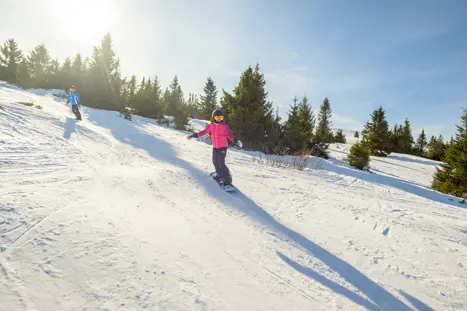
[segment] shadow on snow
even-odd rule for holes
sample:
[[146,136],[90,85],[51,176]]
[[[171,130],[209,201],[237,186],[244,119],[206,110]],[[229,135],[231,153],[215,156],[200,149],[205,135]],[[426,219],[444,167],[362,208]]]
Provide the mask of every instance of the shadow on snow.
[[292,267],[309,276],[338,293],[343,294],[351,300],[371,310],[393,310],[406,311],[413,310],[378,284],[351,265],[300,234],[279,223],[267,212],[240,191],[230,194],[224,192],[208,177],[208,173],[194,167],[190,163],[179,158],[172,145],[165,141],[145,132],[139,122],[132,123],[117,117],[109,119],[109,112],[103,113],[97,110],[87,112],[87,119],[99,126],[109,129],[115,138],[122,142],[144,150],[155,159],[183,168],[191,174],[198,182],[200,186],[204,187],[210,196],[221,201],[235,210],[245,214],[254,220],[286,237],[303,248],[313,256],[320,260],[344,279],[367,296],[374,303],[344,288],[340,285],[316,273],[312,274],[280,253],[279,256]]
[[70,139],[72,133],[74,133],[76,129],[76,126],[77,120],[66,117],[66,121],[64,125],[65,129],[63,136],[66,139]]
[[432,189],[412,183],[412,182],[388,176],[358,170],[344,165],[335,160],[331,159],[323,162],[323,169],[327,171],[337,173],[335,174],[348,176],[368,182],[390,187],[398,189],[429,200],[461,208],[467,208],[467,206],[460,203],[459,198],[438,192]]
[[[389,292],[350,264],[318,245],[299,233],[283,225],[253,201],[242,193],[237,191],[233,196],[239,200],[242,204],[237,204],[237,208],[245,213],[257,221],[283,235],[304,249],[310,254],[325,264],[342,278],[352,285],[368,297],[368,300],[344,288],[338,284],[317,273],[312,273],[305,268],[293,262],[283,255],[279,253],[278,254],[285,262],[298,271],[314,279],[337,293],[344,295],[351,300],[365,307],[369,310],[390,310],[407,311],[412,309]],[[369,300],[374,302],[373,304]]]
[[323,285],[327,287],[336,293],[347,297],[347,298],[371,311],[379,311],[382,309],[367,299],[354,292],[332,280],[329,279],[310,268],[301,265],[279,252],[276,252],[281,259],[290,266],[299,272],[308,277],[313,279]]
[[139,120],[129,121],[112,115],[112,112],[93,109],[86,109],[86,119],[96,125],[110,130],[112,135],[121,142],[146,151],[150,156],[159,161],[165,162],[184,169],[189,172],[191,176],[195,178],[200,186],[204,187],[211,196],[217,199],[221,199],[222,192],[217,184],[213,183],[208,173],[201,170],[195,167],[188,162],[179,158],[176,151],[171,144],[164,140],[157,137],[157,135],[146,133],[142,125],[152,124],[148,122],[140,122]]

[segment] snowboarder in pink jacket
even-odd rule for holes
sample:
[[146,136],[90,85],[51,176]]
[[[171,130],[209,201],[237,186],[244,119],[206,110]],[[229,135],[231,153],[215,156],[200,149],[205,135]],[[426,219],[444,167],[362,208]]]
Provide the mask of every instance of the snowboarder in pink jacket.
[[216,172],[214,177],[220,185],[231,185],[232,181],[232,177],[228,168],[225,163],[226,156],[228,145],[228,140],[241,147],[242,143],[235,138],[229,127],[224,121],[224,113],[220,110],[215,110],[212,114],[212,122],[203,130],[197,133],[192,134],[187,138],[197,138],[205,135],[210,134],[213,146],[213,162]]

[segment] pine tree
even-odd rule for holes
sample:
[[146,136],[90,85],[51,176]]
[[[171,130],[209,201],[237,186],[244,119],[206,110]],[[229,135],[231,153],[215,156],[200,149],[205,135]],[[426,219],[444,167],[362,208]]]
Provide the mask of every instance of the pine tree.
[[354,137],[355,138],[359,139],[357,138],[359,138],[359,133],[360,132],[356,131]]
[[129,81],[127,83],[128,99],[128,103],[131,103],[130,106],[136,107],[135,101],[136,101],[137,84],[137,80],[135,75],[133,75]]
[[120,116],[126,119],[131,121],[132,119],[132,112],[131,103],[129,100],[129,96],[128,83],[129,85],[127,78],[123,78],[121,81],[121,86],[120,103],[119,101],[120,106],[119,108]]
[[86,102],[90,106],[102,109],[113,110],[118,110],[120,107],[121,86],[122,82],[120,71],[120,63],[113,49],[112,40],[110,34],[106,34],[102,40],[99,46],[94,48],[93,54],[89,65],[89,69],[84,88],[85,92],[80,93],[82,98],[82,102]]
[[391,151],[392,152],[400,152],[401,148],[400,143],[400,138],[402,134],[402,127],[400,126],[396,123],[392,131],[390,131]]
[[[72,65],[71,61],[69,57],[67,57],[61,66],[60,70],[58,74],[60,83],[59,84],[59,88],[67,90],[73,85],[72,66]],[[81,91],[81,87],[77,90]],[[82,96],[81,92],[80,93]]]
[[30,75],[28,66],[27,62],[25,58],[24,57],[18,67],[17,76],[17,80],[19,85],[23,87],[28,88],[30,87]]
[[346,142],[346,137],[344,133],[343,134],[343,129],[338,129],[338,130],[334,138],[335,138],[334,141],[336,143],[340,143],[345,144]]
[[185,130],[188,123],[188,115],[184,98],[184,95],[180,83],[176,74],[169,87],[169,93],[166,110],[168,115],[174,117],[175,128]]
[[19,66],[23,58],[22,52],[19,47],[17,43],[14,39],[8,39],[3,45],[0,49],[0,65],[5,66],[6,68],[6,73],[4,78],[7,82],[14,83],[18,83],[18,77]]
[[193,93],[189,93],[187,103],[186,101],[186,106],[187,110],[190,114],[191,115],[193,113],[195,117],[199,117],[203,115],[202,114],[200,110],[200,103],[197,95]]
[[145,110],[146,103],[147,99],[146,88],[146,77],[143,77],[140,83],[137,88],[135,99],[132,103],[131,101],[131,105],[135,110],[136,114],[141,116],[146,117]]
[[82,90],[86,76],[86,67],[84,63],[83,59],[80,53],[77,53],[74,58],[71,67],[71,82],[78,90]]
[[265,151],[267,153],[274,153],[278,148],[281,144],[284,135],[283,134],[284,129],[281,124],[281,120],[278,109],[277,109],[275,113],[272,117],[266,116],[266,122],[265,126],[267,130],[266,131],[266,137],[267,141]]
[[331,123],[332,111],[330,103],[327,96],[320,107],[320,110],[318,116],[318,124],[315,139],[318,142],[322,142],[329,143],[333,140],[331,128]]
[[61,84],[59,79],[60,65],[60,64],[57,58],[51,61],[47,73],[47,80],[46,87],[49,88],[60,88]]
[[148,112],[149,117],[156,119],[160,119],[163,115],[164,111],[162,104],[162,89],[159,80],[157,76],[154,76],[151,89],[150,88],[150,93],[149,98],[151,103],[149,107]]
[[437,138],[433,136],[432,136],[429,143],[428,144],[427,158],[437,161],[441,161],[444,158],[447,146],[445,144],[442,135],[441,135]]
[[274,114],[273,103],[267,100],[264,106],[264,112],[261,121],[264,127],[264,141],[260,144],[260,148],[266,153],[273,153],[277,148],[280,143],[281,129],[281,125],[277,122],[280,122],[280,118],[278,118],[278,113],[276,109],[276,114]]
[[367,170],[370,160],[370,153],[364,143],[358,143],[353,145],[350,149],[350,151],[347,157],[349,164],[354,167],[361,170]]
[[33,87],[40,88],[47,87],[47,76],[49,69],[51,58],[47,49],[44,44],[40,44],[35,47],[29,54],[27,57],[27,62],[30,74],[31,82]]
[[166,117],[169,105],[170,97],[170,92],[168,88],[166,88],[163,94],[162,99],[162,105],[161,105],[165,115],[162,115],[158,121],[159,121],[159,124],[167,126],[168,124],[168,120]]
[[441,168],[437,168],[432,185],[434,189],[438,190],[444,193],[454,195],[458,197],[467,198],[467,109],[465,109],[462,118],[461,116],[462,125],[457,127],[457,133],[453,145],[448,146]]
[[166,109],[166,113],[171,116],[175,116],[176,114],[180,114],[183,109],[184,111],[184,104],[183,93],[177,75],[175,75],[169,87],[170,96],[169,96]]
[[208,77],[207,81],[203,90],[205,95],[201,95],[199,105],[200,117],[201,119],[210,120],[212,112],[217,108],[217,89],[211,77]]
[[163,113],[162,102],[162,97],[160,83],[156,75],[151,81],[151,78],[146,79],[144,76],[139,87],[137,91],[135,91],[136,87],[136,77],[133,76],[130,80],[128,84],[128,97],[133,98],[132,103],[136,110],[137,114],[149,118],[158,119],[158,120],[162,117]]
[[303,149],[309,141],[313,138],[313,134],[315,125],[315,117],[312,109],[308,101],[307,96],[304,96],[298,106],[298,112],[299,124],[301,132],[301,144],[303,144]]
[[289,148],[291,153],[302,150],[306,145],[306,141],[303,141],[302,137],[302,130],[300,122],[300,107],[298,103],[298,99],[299,98],[295,97],[289,111],[287,120],[284,127],[284,144]]
[[403,128],[402,129],[401,135],[399,138],[399,148],[397,152],[398,152],[406,154],[412,154],[413,148],[414,139],[413,139],[411,127],[410,123],[408,119],[405,119]]
[[426,153],[426,148],[428,144],[426,137],[426,135],[424,129],[422,129],[421,133],[420,133],[415,146],[414,149],[416,155],[418,156],[425,157]]
[[258,149],[262,150],[266,152],[270,151],[269,133],[275,130],[273,126],[274,116],[271,103],[267,101],[267,93],[265,89],[266,82],[263,75],[260,71],[258,63],[254,69],[250,66],[241,75],[240,81],[234,90],[233,96],[224,90],[223,104],[229,125],[238,139],[242,140],[245,148]]
[[385,110],[381,107],[371,114],[371,122],[369,121],[365,124],[364,129],[362,132],[364,145],[366,146],[372,155],[381,156],[385,156],[391,152],[392,147],[390,138],[389,127],[385,114]]

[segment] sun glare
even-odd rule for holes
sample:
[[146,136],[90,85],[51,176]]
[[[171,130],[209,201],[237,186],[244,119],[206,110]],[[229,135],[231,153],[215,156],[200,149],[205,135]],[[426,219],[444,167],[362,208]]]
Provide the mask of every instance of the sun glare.
[[111,31],[111,27],[115,16],[115,6],[112,2],[112,0],[52,0],[51,3],[53,7],[54,13],[58,13],[62,18],[65,17],[64,25],[74,36],[79,38],[83,41],[94,42],[102,38],[104,34]]

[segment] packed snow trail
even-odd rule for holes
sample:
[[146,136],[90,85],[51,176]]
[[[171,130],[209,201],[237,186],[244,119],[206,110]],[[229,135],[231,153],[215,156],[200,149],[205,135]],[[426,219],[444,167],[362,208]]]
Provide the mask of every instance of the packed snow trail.
[[[307,171],[273,168],[260,162],[256,153],[229,149],[227,159],[238,193],[224,193],[208,175],[212,170],[210,145],[200,141],[188,141],[184,132],[158,126],[152,120],[136,117],[131,122],[118,117],[118,113],[84,108],[82,121],[76,121],[62,99],[49,95],[57,91],[23,91],[5,84],[0,86],[0,154],[0,310],[379,310],[465,310],[467,306],[465,259],[467,255],[467,210],[454,198],[427,189],[435,164],[415,157],[396,155],[372,163],[374,174],[355,171],[341,161],[348,149],[346,145],[334,146],[331,160],[314,159]],[[17,102],[33,102],[43,109],[25,106]],[[195,126],[202,126],[202,122],[194,121]]]

